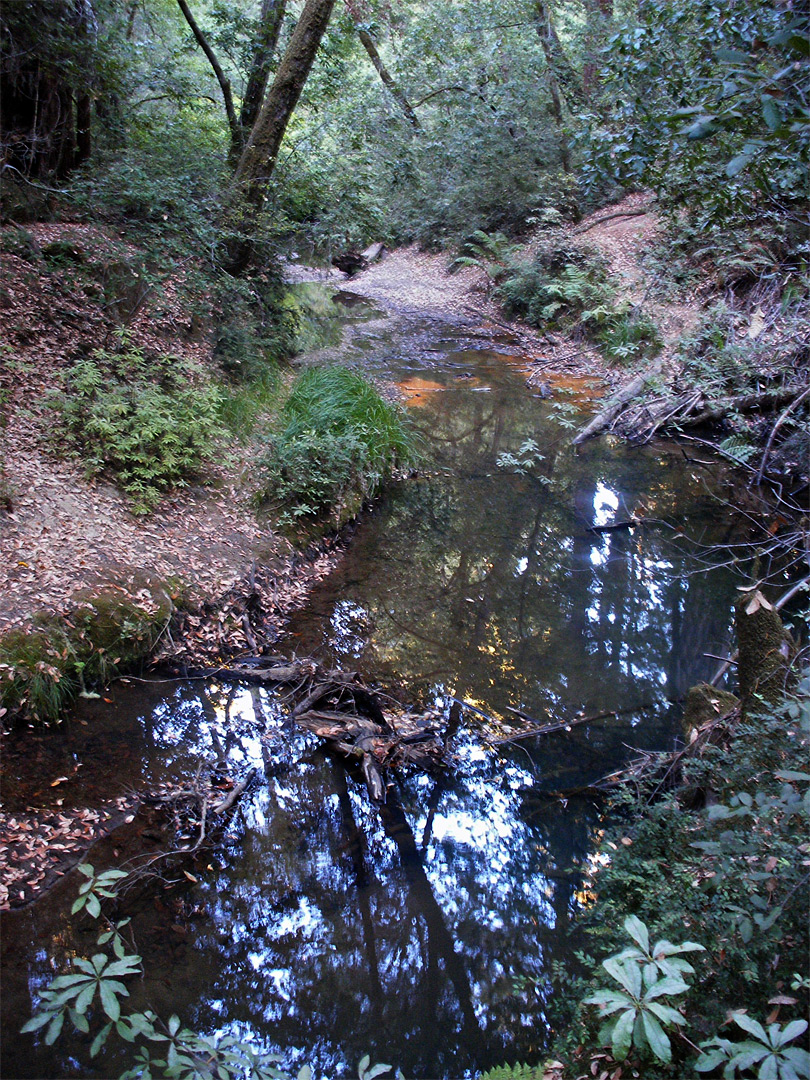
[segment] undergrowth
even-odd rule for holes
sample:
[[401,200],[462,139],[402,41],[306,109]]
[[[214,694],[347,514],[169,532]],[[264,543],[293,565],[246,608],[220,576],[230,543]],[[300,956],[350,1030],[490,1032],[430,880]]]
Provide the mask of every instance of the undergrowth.
[[114,592],[104,592],[83,599],[69,615],[44,614],[35,617],[31,629],[10,630],[0,640],[0,701],[10,716],[42,722],[55,722],[77,696],[91,697],[115,676],[136,667],[149,655],[172,614],[173,606],[167,587],[149,590],[148,598],[138,602]]
[[415,443],[402,409],[383,400],[375,388],[360,375],[343,367],[311,367],[298,378],[282,410],[277,430],[268,437],[268,448],[262,459],[263,482],[259,501],[277,505],[288,522],[303,519],[331,518],[336,525],[354,515],[364,500],[373,497],[395,470],[407,468],[415,461]]
[[544,239],[530,264],[516,261],[515,250],[500,233],[490,236],[480,230],[467,237],[450,269],[472,265],[484,270],[495,287],[494,294],[508,314],[540,329],[557,329],[587,338],[599,344],[608,359],[618,363],[631,362],[657,354],[662,343],[656,326],[650,318],[625,301],[616,302],[616,290],[610,279],[605,260],[591,249],[572,243],[557,231]]
[[67,371],[63,390],[52,393],[50,403],[59,416],[60,426],[54,434],[82,458],[89,476],[108,474],[127,496],[133,514],[150,513],[167,489],[184,484],[212,455],[219,430],[218,415],[222,401],[220,390],[209,382],[195,381],[195,371],[180,359],[167,355],[150,358],[124,338],[122,352],[115,353],[99,350]]
[[[810,806],[808,739],[810,732],[810,675],[808,671],[798,689],[777,707],[739,722],[726,745],[710,745],[688,764],[681,789],[645,806],[645,792],[625,791],[613,805],[615,825],[602,846],[610,861],[597,875],[598,903],[585,920],[592,956],[583,958],[590,972],[598,972],[595,960],[627,946],[620,928],[629,912],[650,929],[650,936],[679,944],[687,939],[703,948],[690,958],[698,973],[690,986],[666,986],[650,999],[670,1008],[666,995],[671,995],[688,1039],[674,1033],[669,1064],[664,1048],[629,1029],[618,1039],[625,1054],[632,1044],[633,1065],[645,1077],[694,1077],[697,1065],[711,1075],[719,1075],[711,1063],[731,1060],[739,1033],[724,1027],[732,1014],[770,1025],[807,1014],[808,983],[800,969],[808,952],[808,885]],[[576,1071],[604,1043],[596,1008],[584,1003],[565,1024],[555,1052]],[[593,998],[603,1012],[615,997],[633,995],[626,947],[606,969],[629,989],[601,991],[598,980]],[[716,1054],[717,1035],[727,1043],[727,1057],[696,1059],[696,1044],[704,1042]],[[682,793],[706,792],[708,806],[695,810]],[[763,1042],[750,1061],[764,1060],[769,1052]],[[778,1076],[808,1076],[807,1071],[789,1072],[787,1064]],[[801,1046],[787,1055],[803,1062]],[[803,1033],[789,1026],[790,1042]],[[654,984],[640,981],[640,989]]]

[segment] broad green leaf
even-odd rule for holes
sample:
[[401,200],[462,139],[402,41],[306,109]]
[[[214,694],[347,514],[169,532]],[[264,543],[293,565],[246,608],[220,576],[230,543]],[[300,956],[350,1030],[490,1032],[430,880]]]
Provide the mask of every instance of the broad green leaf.
[[85,864],[79,864],[77,867],[78,872],[84,876],[91,878],[93,878],[95,872],[93,866],[89,864],[83,863]]
[[358,1065],[358,1074],[361,1080],[363,1080],[363,1074],[370,1063],[370,1055],[364,1055],[361,1059]]
[[778,1060],[777,1056],[773,1054],[769,1054],[762,1062],[757,1075],[759,1080],[779,1080],[779,1075]]
[[681,1026],[685,1024],[685,1018],[679,1011],[669,1006],[651,1000],[647,1005],[647,1009],[660,1019],[664,1023]]
[[627,1057],[632,1041],[632,1034],[636,1013],[634,1009],[629,1009],[618,1018],[613,1029],[611,1044],[614,1057],[617,1061],[622,1061]]
[[70,974],[66,975],[58,976],[52,980],[48,987],[49,991],[60,990],[70,986],[74,986],[79,983],[86,981],[87,976],[84,974]]
[[114,1022],[120,1018],[120,1004],[116,995],[113,989],[108,981],[104,980],[99,985],[101,1003],[105,1013]]
[[704,1050],[694,1066],[697,1071],[701,1072],[712,1071],[718,1066],[727,1060],[727,1055],[721,1049],[714,1049]]
[[100,902],[95,894],[90,894],[87,898],[86,908],[89,914],[94,918],[98,918],[101,912]]
[[777,1035],[778,1041],[774,1037],[771,1044],[776,1047],[783,1046],[787,1043],[793,1041],[807,1029],[808,1025],[807,1021],[803,1020],[794,1020],[786,1025],[786,1027]]
[[62,1030],[65,1016],[65,1012],[59,1012],[52,1020],[45,1035],[45,1043],[48,1045],[53,1045]]
[[142,958],[138,955],[132,954],[121,959],[110,963],[106,968],[104,972],[104,977],[121,976],[125,976],[139,973],[139,966]]
[[735,1013],[733,1017],[734,1022],[745,1031],[752,1035],[764,1045],[768,1045],[769,1041],[765,1030],[759,1023],[744,1013]]
[[71,1022],[75,1028],[85,1034],[89,1033],[89,1023],[86,1016],[82,1013],[78,1013],[75,1009],[69,1009],[68,1011]]
[[649,953],[649,933],[645,924],[634,915],[630,915],[625,919],[624,928],[627,933],[640,947],[645,953]]
[[310,1065],[304,1065],[299,1071],[296,1076],[296,1080],[312,1080],[312,1071]]
[[42,1012],[34,1016],[25,1023],[20,1030],[21,1033],[27,1033],[36,1031],[43,1027],[53,1019],[54,1014],[51,1012]]
[[651,1050],[658,1060],[667,1064],[671,1061],[671,1047],[669,1039],[661,1027],[657,1019],[645,1010],[641,1016],[644,1032]]
[[762,100],[762,112],[766,125],[771,132],[776,131],[781,125],[783,120],[781,111],[775,99],[769,95],[763,95]]
[[94,996],[97,983],[91,981],[81,992],[76,999],[74,1007],[78,1012],[83,1013],[87,1010]]
[[802,1048],[796,1047],[786,1047],[781,1052],[783,1058],[788,1060],[801,1077],[810,1077],[810,1053]]
[[389,1071],[392,1067],[391,1065],[379,1063],[372,1067],[366,1074],[366,1080],[376,1080],[376,1077],[380,1076]]
[[108,1023],[100,1030],[93,1042],[90,1049],[90,1055],[93,1059],[98,1053],[105,1043],[111,1029],[112,1025]]
[[644,996],[645,1000],[650,1000],[664,995],[673,996],[679,995],[687,992],[689,988],[685,982],[677,977],[668,976],[661,980],[647,990]]
[[718,59],[726,63],[730,63],[744,66],[749,63],[749,56],[744,52],[730,48],[723,47],[718,49],[715,54]]
[[641,993],[642,985],[641,969],[635,961],[618,962],[614,956],[603,961],[602,965],[609,974],[630,994],[634,997],[638,997]]
[[736,176],[746,168],[753,159],[753,155],[743,152],[732,159],[728,162],[725,168],[726,177],[732,178]]

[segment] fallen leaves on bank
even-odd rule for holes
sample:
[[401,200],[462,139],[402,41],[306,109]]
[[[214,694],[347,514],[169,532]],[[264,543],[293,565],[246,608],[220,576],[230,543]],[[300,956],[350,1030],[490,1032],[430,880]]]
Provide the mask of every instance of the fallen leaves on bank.
[[59,807],[35,808],[29,807],[13,812],[0,811],[0,911],[23,906],[66,874],[78,863],[91,845],[123,821],[131,819],[137,804],[137,796],[125,795],[92,807],[67,808]]

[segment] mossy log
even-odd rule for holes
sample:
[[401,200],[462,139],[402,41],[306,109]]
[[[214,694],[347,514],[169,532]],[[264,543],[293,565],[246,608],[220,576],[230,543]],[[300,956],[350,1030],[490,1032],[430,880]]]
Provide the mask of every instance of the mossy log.
[[777,703],[783,695],[790,663],[795,647],[790,636],[786,631],[777,610],[765,598],[759,590],[755,589],[739,597],[735,607],[735,624],[739,650],[737,670],[740,694],[744,708],[751,707],[755,697],[767,703]]

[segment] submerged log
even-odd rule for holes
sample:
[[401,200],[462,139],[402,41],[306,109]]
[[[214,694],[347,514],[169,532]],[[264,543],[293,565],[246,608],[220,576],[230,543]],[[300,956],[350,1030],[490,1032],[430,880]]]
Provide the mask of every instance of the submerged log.
[[643,390],[646,385],[660,374],[663,368],[663,361],[658,359],[648,370],[637,376],[623,387],[612,397],[603,410],[586,425],[573,439],[573,445],[580,445],[588,439],[600,433],[614,421],[626,404],[635,398]]

